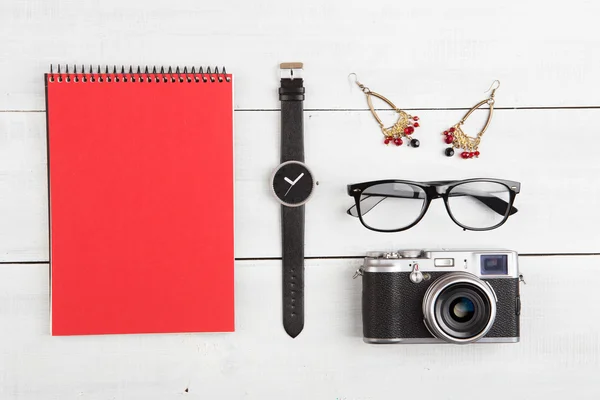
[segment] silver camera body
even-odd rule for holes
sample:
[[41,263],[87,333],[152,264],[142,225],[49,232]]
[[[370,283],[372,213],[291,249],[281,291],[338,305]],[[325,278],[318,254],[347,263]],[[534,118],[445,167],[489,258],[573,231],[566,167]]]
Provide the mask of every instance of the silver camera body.
[[378,344],[393,343],[447,343],[464,344],[476,342],[483,343],[514,343],[520,340],[520,300],[519,287],[521,278],[518,267],[518,253],[507,250],[405,250],[394,252],[369,252],[359,272],[362,276],[363,285],[362,302],[363,332],[365,342]]

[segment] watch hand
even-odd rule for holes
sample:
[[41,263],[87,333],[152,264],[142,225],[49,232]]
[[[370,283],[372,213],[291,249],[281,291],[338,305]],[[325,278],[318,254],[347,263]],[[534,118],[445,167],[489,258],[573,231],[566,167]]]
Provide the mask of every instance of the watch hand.
[[284,197],[287,196],[287,195],[293,186],[293,183],[288,189],[284,195]]
[[304,173],[301,173],[293,182],[293,184],[297,183],[304,175]]
[[284,176],[284,180],[290,184],[290,185],[294,185],[296,183],[292,181],[288,178],[286,176],[285,178]]

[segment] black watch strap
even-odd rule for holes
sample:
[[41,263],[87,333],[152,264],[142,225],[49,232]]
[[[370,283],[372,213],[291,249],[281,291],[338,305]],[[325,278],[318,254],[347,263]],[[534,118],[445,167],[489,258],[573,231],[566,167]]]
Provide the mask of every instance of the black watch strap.
[[293,338],[297,336],[303,330],[304,324],[304,225],[305,210],[304,205],[297,207],[292,207],[282,206],[282,259],[283,271],[282,275],[283,307],[283,323],[285,331]]
[[304,162],[304,138],[303,115],[303,103],[305,90],[303,86],[303,79],[299,78],[291,79],[285,78],[281,80],[281,86],[279,90],[279,96],[281,103],[281,163],[292,160],[297,161]]
[[[305,209],[303,205],[298,207],[289,207],[282,204],[282,275],[283,323],[285,331],[294,338],[303,330],[304,324],[304,226]],[[292,161],[304,162],[303,104],[304,98],[303,78],[282,78],[279,93],[281,104],[281,162]]]

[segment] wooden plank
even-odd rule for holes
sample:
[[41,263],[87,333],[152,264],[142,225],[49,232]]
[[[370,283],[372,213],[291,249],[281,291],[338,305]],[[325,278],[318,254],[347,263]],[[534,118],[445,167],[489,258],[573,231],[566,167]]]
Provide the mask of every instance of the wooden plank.
[[360,301],[361,281],[351,279],[361,260],[309,260],[306,273],[306,327],[298,338],[290,339],[281,327],[280,284],[279,262],[237,262],[236,267],[236,332],[229,334],[134,335],[72,337],[50,337],[48,331],[48,269],[46,265],[5,265],[0,267],[0,374],[0,396],[4,399],[178,399],[185,394],[194,398],[247,399],[281,398],[292,399],[325,398],[384,400],[395,391],[408,398],[434,399],[447,398],[503,400],[507,398],[547,398],[570,393],[580,399],[594,399],[600,396],[597,373],[600,356],[599,320],[590,316],[600,279],[597,273],[600,257],[521,257],[520,262],[527,284],[521,286],[522,307],[522,334],[520,344],[440,345],[368,345],[362,342]]
[[0,261],[12,260],[21,261],[29,261],[48,260],[48,205],[46,165],[45,113],[2,113],[0,117]]
[[468,0],[457,3],[438,0],[425,3],[387,0],[322,2],[315,0],[274,4],[266,0],[243,2],[231,0],[212,3],[184,0],[171,5],[159,0],[144,1],[143,6],[118,0],[105,0],[97,8],[81,1],[51,2],[5,0],[0,3],[0,36],[2,40],[2,56],[0,60],[0,110],[44,109],[43,74],[51,63],[162,65],[226,65],[236,76],[236,107],[242,109],[277,108],[278,63],[291,60],[304,61],[307,84],[307,108],[365,108],[364,101],[356,90],[351,91],[347,75],[354,71],[371,88],[384,94],[403,107],[423,108],[438,107],[468,107],[476,102],[495,78],[502,81],[497,103],[508,107],[535,106],[576,106],[600,105],[595,88],[600,86],[600,54],[593,38],[598,37],[596,18],[600,11],[598,2],[576,0],[563,7],[541,7],[535,2],[486,2]]
[[[596,205],[600,190],[594,183],[600,171],[597,161],[600,137],[588,129],[596,123],[600,110],[501,110],[496,112],[493,122],[482,143],[482,157],[476,161],[442,156],[445,146],[439,133],[463,115],[460,111],[420,111],[422,126],[415,135],[423,143],[419,149],[383,146],[378,128],[369,112],[305,112],[307,161],[319,181],[314,197],[307,206],[306,256],[335,256],[356,255],[377,247],[510,247],[525,253],[599,252],[600,234],[597,229],[600,219],[600,210]],[[483,233],[464,232],[450,220],[440,200],[434,202],[424,219],[410,231],[394,234],[381,234],[364,229],[358,220],[344,213],[354,202],[346,193],[346,184],[370,180],[390,178],[420,180],[461,179],[471,177],[494,177],[522,181],[522,190],[514,204],[521,210],[499,229]],[[48,261],[47,192],[45,141],[45,115],[41,113],[0,113],[0,261]],[[236,257],[279,257],[280,253],[279,207],[268,189],[270,176],[279,159],[278,112],[236,112]],[[476,130],[477,123],[466,128]]]

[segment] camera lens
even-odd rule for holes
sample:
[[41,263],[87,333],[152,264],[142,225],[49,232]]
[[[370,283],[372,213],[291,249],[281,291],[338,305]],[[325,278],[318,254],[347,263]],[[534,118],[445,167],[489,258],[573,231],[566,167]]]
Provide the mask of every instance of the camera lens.
[[486,334],[493,324],[496,312],[496,300],[494,292],[489,285],[472,274],[461,272],[447,274],[441,277],[428,288],[423,301],[423,311],[425,323],[433,336],[452,343],[468,343],[478,340]]
[[460,297],[454,300],[453,300],[450,306],[450,315],[455,321],[460,322],[467,322],[473,317],[474,313],[474,304],[469,298],[465,297]]
[[434,307],[435,313],[435,317],[442,330],[449,336],[460,339],[466,339],[474,337],[480,334],[489,322],[490,310],[490,303],[487,301],[485,293],[479,288],[467,283],[457,283],[449,286],[440,292]]

